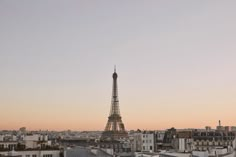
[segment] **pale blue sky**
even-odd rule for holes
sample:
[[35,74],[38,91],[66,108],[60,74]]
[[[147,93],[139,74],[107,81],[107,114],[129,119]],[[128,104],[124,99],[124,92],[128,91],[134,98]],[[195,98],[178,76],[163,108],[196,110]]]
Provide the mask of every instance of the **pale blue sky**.
[[108,0],[94,1],[69,1],[52,0],[48,1],[29,1],[24,0],[14,1],[1,0],[0,5],[0,102],[1,111],[0,119],[7,119],[0,124],[0,129],[21,127],[25,126],[31,129],[74,129],[103,130],[109,113],[110,104],[113,66],[117,66],[121,113],[127,129],[163,129],[174,126],[178,128],[189,127],[203,127],[207,125],[216,125],[218,120],[222,120],[223,125],[236,125],[235,115],[236,91],[236,43],[236,1],[200,0],[196,1],[182,0],[176,1],[166,0],[144,1],[139,0],[123,1],[112,1]]

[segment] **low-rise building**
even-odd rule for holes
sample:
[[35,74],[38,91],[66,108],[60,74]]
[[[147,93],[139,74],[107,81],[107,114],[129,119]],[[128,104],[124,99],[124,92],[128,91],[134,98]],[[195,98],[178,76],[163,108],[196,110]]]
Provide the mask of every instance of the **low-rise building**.
[[28,148],[44,148],[50,146],[51,146],[51,141],[48,140],[48,136],[47,135],[35,134],[28,134],[24,136],[23,137],[23,141],[27,149]]
[[205,151],[206,150],[210,151],[212,149],[217,148],[221,148],[225,147],[225,148],[229,147],[233,147],[233,142],[235,138],[235,134],[232,132],[222,132],[217,130],[215,131],[209,131],[211,132],[205,131],[199,131],[195,130],[193,133],[193,138],[194,142],[195,150]]
[[142,152],[154,152],[155,150],[155,132],[153,131],[143,131],[142,134]]
[[191,152],[193,149],[194,148],[193,143],[192,134],[192,130],[180,130],[182,131],[177,131],[174,140],[173,138],[173,143],[172,141],[175,150],[178,152]]
[[131,147],[131,151],[134,152],[141,152],[142,150],[142,132],[140,131],[135,131],[137,132],[132,132],[129,136]]
[[15,151],[14,149],[10,151],[0,151],[0,155],[2,156],[9,157],[63,157],[63,152],[58,149],[46,150],[41,149],[39,150],[21,150]]
[[155,149],[156,151],[160,149],[162,149],[163,143],[164,141],[165,131],[155,131]]

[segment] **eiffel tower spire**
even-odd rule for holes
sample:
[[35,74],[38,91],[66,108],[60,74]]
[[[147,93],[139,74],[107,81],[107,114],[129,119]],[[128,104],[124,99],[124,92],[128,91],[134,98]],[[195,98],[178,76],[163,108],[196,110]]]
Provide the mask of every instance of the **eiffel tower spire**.
[[113,81],[112,96],[110,113],[108,119],[108,121],[106,125],[105,130],[102,134],[101,140],[117,140],[122,138],[126,138],[128,136],[123,123],[122,120],[120,113],[119,107],[118,92],[117,80],[118,76],[116,72],[116,68],[114,68],[114,72],[112,76],[113,77]]

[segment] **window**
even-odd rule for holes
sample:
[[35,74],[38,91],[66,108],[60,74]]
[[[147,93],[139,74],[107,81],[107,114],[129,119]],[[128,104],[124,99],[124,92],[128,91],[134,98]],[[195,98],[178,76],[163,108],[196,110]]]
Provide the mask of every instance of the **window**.
[[25,157],[30,157],[30,155],[26,155]]
[[35,154],[33,154],[32,157],[37,157],[37,155]]
[[152,150],[152,146],[150,146],[150,150]]
[[145,150],[145,146],[143,146],[143,150]]

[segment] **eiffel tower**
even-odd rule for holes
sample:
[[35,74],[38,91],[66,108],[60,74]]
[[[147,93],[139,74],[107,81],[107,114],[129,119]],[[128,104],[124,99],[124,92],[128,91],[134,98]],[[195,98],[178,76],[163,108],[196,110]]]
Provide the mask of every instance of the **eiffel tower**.
[[104,132],[102,133],[101,140],[118,140],[123,139],[128,137],[128,133],[125,130],[124,123],[123,125],[122,119],[120,114],[119,105],[118,95],[117,78],[118,76],[116,72],[116,67],[114,70],[113,76],[112,74],[113,79],[113,83],[112,96],[110,112],[108,119],[108,121],[105,128]]

